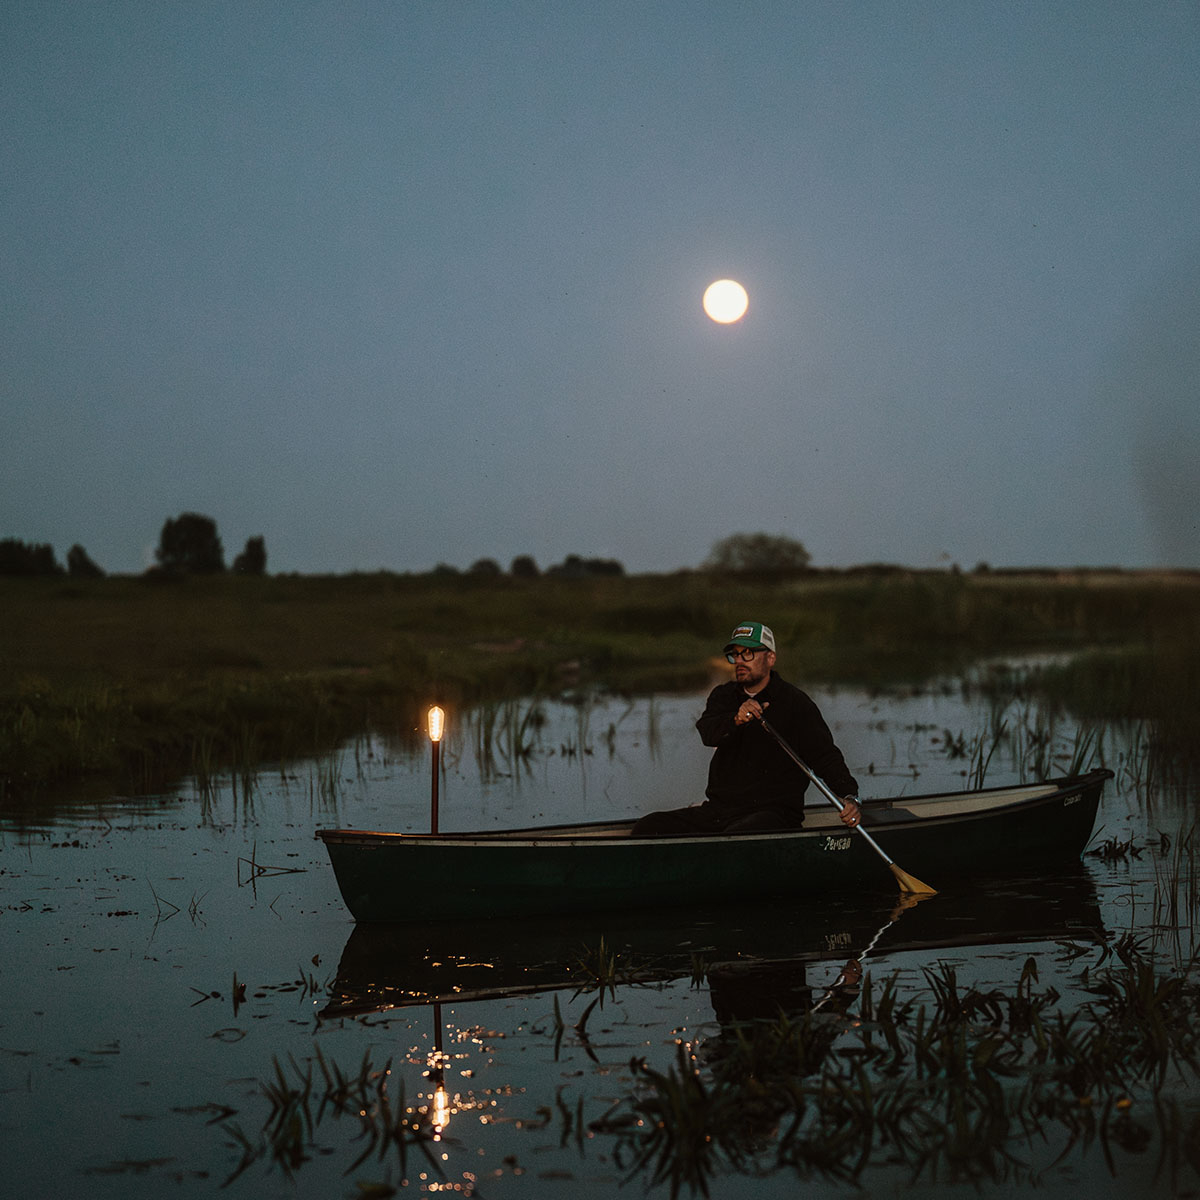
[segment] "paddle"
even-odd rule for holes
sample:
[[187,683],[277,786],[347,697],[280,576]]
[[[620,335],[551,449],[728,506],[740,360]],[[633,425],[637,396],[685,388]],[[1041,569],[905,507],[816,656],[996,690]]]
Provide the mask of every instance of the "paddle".
[[[902,870],[878,844],[860,823],[852,828],[861,834],[887,864],[899,884],[901,891],[914,895],[936,895],[936,890]],[[764,717],[759,717],[760,723],[833,805],[840,811],[845,807],[842,800],[820,779]]]
[[887,922],[878,930],[863,951],[850,960],[834,982],[826,991],[825,995],[810,1010],[815,1013],[836,994],[836,989],[845,981],[846,969],[853,963],[861,971],[862,960],[866,959],[873,950],[886,931],[896,924],[903,913],[935,893],[905,894],[896,902]]

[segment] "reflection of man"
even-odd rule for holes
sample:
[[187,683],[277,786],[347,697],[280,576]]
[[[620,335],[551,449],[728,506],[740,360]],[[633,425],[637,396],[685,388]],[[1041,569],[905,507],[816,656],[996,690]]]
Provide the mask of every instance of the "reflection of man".
[[861,992],[862,968],[857,958],[848,960],[834,982],[815,1000],[804,960],[778,960],[748,959],[715,964],[706,971],[715,1018],[725,1027],[756,1020],[775,1020],[781,1016],[800,1017],[808,1010],[844,1014]]
[[804,822],[803,798],[809,778],[759,723],[766,713],[772,726],[835,794],[845,797],[842,821],[851,828],[861,820],[856,798],[859,788],[814,701],[775,672],[775,639],[771,630],[759,622],[745,622],[734,629],[724,653],[734,668],[734,679],[713,689],[697,725],[703,744],[714,747],[704,804],[645,815],[633,827],[633,836],[798,829]]

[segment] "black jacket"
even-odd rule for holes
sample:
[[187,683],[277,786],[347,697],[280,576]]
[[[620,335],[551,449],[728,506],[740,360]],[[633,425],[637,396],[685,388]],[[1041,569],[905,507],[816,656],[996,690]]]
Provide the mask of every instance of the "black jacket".
[[[717,686],[709,695],[704,712],[695,724],[705,745],[714,747],[706,793],[708,802],[723,809],[750,811],[761,808],[802,809],[808,778],[757,720],[736,727],[733,717],[747,696],[739,683],[731,682]],[[840,797],[857,796],[859,788],[813,699],[772,671],[767,686],[754,697],[764,706],[764,716],[813,771]]]

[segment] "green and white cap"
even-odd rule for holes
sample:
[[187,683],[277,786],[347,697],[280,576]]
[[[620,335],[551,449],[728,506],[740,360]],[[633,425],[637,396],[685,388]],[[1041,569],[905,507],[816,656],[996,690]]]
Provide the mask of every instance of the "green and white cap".
[[751,649],[764,649],[774,652],[776,648],[775,638],[771,629],[760,622],[743,622],[734,629],[725,647],[726,651],[735,646],[745,647]]

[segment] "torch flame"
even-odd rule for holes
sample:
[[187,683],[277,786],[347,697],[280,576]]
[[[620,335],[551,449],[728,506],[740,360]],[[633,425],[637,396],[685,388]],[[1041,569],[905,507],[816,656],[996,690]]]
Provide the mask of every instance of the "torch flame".
[[445,714],[441,707],[434,705],[428,711],[428,732],[430,740],[435,743],[441,741],[445,727]]

